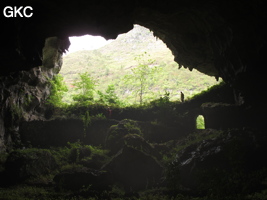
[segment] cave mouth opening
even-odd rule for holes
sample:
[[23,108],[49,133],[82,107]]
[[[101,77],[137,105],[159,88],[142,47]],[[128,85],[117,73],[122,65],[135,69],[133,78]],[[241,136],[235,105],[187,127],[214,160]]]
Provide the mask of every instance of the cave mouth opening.
[[[206,75],[196,70],[190,71],[184,68],[177,70],[180,66],[174,61],[174,57],[171,51],[164,42],[154,36],[152,31],[140,25],[134,25],[134,28],[125,34],[120,34],[116,40],[106,40],[100,36],[93,36],[69,37],[71,44],[69,48],[69,52],[62,57],[64,61],[60,73],[63,77],[68,87],[69,91],[63,98],[65,103],[72,103],[71,95],[74,94],[75,87],[73,83],[79,79],[79,73],[83,73],[87,72],[97,82],[96,91],[106,92],[109,85],[113,85],[117,96],[130,104],[138,104],[140,101],[140,87],[133,86],[134,80],[131,85],[125,86],[124,77],[133,73],[133,71],[140,63],[136,62],[137,58],[146,53],[147,56],[143,58],[142,63],[151,60],[155,61],[148,67],[156,67],[162,71],[146,79],[146,90],[143,94],[143,102],[147,102],[164,97],[168,98],[171,101],[181,101],[180,92],[183,91],[186,100],[218,83],[215,78]],[[95,93],[96,98],[100,97]]]

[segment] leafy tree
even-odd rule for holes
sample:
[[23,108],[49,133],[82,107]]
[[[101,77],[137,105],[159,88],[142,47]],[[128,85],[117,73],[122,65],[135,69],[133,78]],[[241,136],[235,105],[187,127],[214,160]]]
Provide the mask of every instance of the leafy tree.
[[[125,83],[132,86],[132,88],[135,92],[135,93],[139,95],[139,100],[140,104],[142,104],[144,95],[148,90],[150,85],[151,86],[152,86],[154,81],[153,76],[158,70],[158,68],[152,65],[155,61],[151,59],[146,59],[147,55],[148,56],[146,52],[145,53],[138,56],[134,59],[139,63],[136,67],[132,69],[132,74],[124,76]],[[151,81],[152,79],[152,83],[151,85]]]
[[115,104],[116,105],[122,104],[121,103],[118,97],[115,92],[115,87],[112,83],[111,85],[108,85],[107,90],[106,88],[105,94],[100,91],[96,92],[99,94],[100,98],[99,102],[105,103],[109,105]]
[[85,102],[87,101],[92,102],[94,99],[94,92],[96,84],[96,80],[93,79],[88,72],[84,72],[86,73],[80,73],[79,76],[79,80],[76,80],[73,85],[75,86],[75,90],[79,92],[79,93],[73,96],[73,100],[76,101],[81,102]]
[[50,79],[49,82],[51,84],[50,95],[47,100],[48,102],[48,104],[53,105],[57,107],[59,107],[63,105],[64,104],[62,100],[64,93],[68,91],[67,87],[63,79],[63,76],[59,74],[53,77],[53,79]]

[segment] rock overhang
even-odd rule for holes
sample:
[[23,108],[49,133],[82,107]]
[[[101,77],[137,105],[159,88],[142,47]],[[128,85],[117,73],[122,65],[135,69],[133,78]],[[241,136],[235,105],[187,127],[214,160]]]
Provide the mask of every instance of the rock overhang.
[[[2,3],[3,7],[9,5],[30,5],[33,9],[33,16],[29,18],[6,18],[1,16],[3,27],[1,34],[5,41],[0,51],[3,56],[1,63],[2,69],[0,74],[5,75],[11,72],[29,69],[42,64],[42,49],[47,38],[55,36],[65,41],[70,36],[78,36],[86,34],[100,35],[108,39],[114,39],[120,34],[131,30],[135,23],[146,27],[153,31],[155,36],[161,39],[170,49],[179,65],[191,69],[196,69],[210,76],[221,77],[227,82],[234,84],[237,81],[249,78],[251,74],[257,74],[256,81],[261,73],[254,73],[254,69],[259,69],[263,59],[266,47],[266,38],[264,26],[266,19],[262,0],[254,1],[224,1],[220,0],[215,2],[190,0],[186,1],[181,0],[177,1],[152,1],[148,0],[144,1],[133,0],[129,1],[116,0],[90,1],[81,0],[68,2],[64,1],[15,1]],[[66,42],[64,51],[68,46]]]

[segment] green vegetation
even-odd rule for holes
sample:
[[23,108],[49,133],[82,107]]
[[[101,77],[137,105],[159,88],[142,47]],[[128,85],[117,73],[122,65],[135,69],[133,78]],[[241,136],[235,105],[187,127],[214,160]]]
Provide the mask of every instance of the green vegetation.
[[96,81],[87,73],[89,72],[84,72],[86,73],[80,73],[79,75],[79,79],[74,82],[75,90],[79,93],[73,96],[73,100],[76,102],[83,103],[87,102],[90,103],[94,101],[94,90],[96,85]]
[[[126,85],[131,87],[129,90],[134,92],[138,97],[139,95],[139,102],[141,106],[143,102],[144,95],[149,92],[151,88],[149,88],[150,85],[153,86],[154,79],[154,75],[158,72],[157,67],[152,66],[155,61],[152,60],[148,58],[145,57],[150,56],[145,52],[134,59],[137,60],[138,64],[135,68],[131,69],[132,73],[124,76],[124,78]],[[151,82],[150,84],[148,83]]]
[[[191,134],[180,141],[178,146],[174,145],[165,154],[173,155],[172,159],[166,160],[164,156],[161,162],[168,166],[166,173],[169,186],[153,188],[128,195],[119,186],[115,185],[109,190],[105,190],[100,193],[98,193],[86,186],[75,192],[66,189],[56,190],[51,183],[55,175],[59,172],[66,172],[78,170],[93,165],[101,166],[109,160],[108,151],[100,147],[89,145],[84,145],[79,142],[73,143],[69,143],[64,147],[45,149],[31,149],[17,150],[16,152],[20,154],[29,161],[32,159],[36,165],[37,159],[36,155],[49,155],[54,157],[57,163],[55,170],[50,170],[49,174],[45,176],[34,172],[40,171],[36,168],[33,168],[28,165],[27,166],[32,174],[36,174],[36,177],[32,177],[25,182],[8,187],[0,187],[0,200],[54,200],[97,200],[103,199],[126,200],[221,200],[227,199],[230,200],[266,200],[267,189],[259,189],[255,192],[250,192],[250,189],[260,183],[265,186],[267,185],[266,179],[267,169],[265,168],[249,173],[242,171],[242,164],[238,158],[239,153],[235,155],[230,151],[244,151],[243,147],[238,144],[240,139],[233,140],[227,147],[230,150],[225,152],[230,162],[232,162],[233,168],[229,170],[214,169],[214,170],[200,172],[201,184],[198,186],[208,192],[203,194],[195,193],[198,191],[187,191],[179,187],[179,173],[173,160],[178,153],[195,146],[205,140],[217,140],[226,136],[231,132],[236,130],[227,130],[226,132],[220,131],[197,133]],[[6,161],[7,154],[0,156],[0,164]],[[132,120],[126,123],[127,129],[133,127]],[[44,169],[47,166],[39,166]],[[48,162],[44,159],[42,163]],[[231,155],[235,157],[228,157]]]
[[196,119],[196,128],[199,129],[205,129],[205,124],[203,115],[199,115]]
[[[227,100],[227,90],[224,83],[214,86],[215,80],[198,72],[191,72],[186,69],[175,70],[179,66],[173,62],[173,58],[168,49],[156,48],[159,44],[149,45],[152,40],[151,33],[146,30],[140,31],[140,26],[138,30],[134,30],[127,36],[120,36],[117,41],[107,47],[92,51],[83,51],[66,56],[64,61],[74,59],[69,65],[73,68],[64,66],[60,75],[51,80],[51,95],[48,102],[56,107],[52,117],[78,119],[83,122],[85,136],[74,143],[69,142],[64,146],[46,148],[48,149],[25,148],[6,153],[0,154],[0,176],[4,178],[0,180],[0,200],[39,200],[97,200],[104,199],[123,200],[234,200],[266,200],[267,168],[256,168],[248,173],[244,170],[245,154],[251,155],[249,151],[253,149],[246,140],[242,141],[244,129],[241,130],[242,137],[228,141],[239,132],[235,130],[219,130],[205,129],[204,117],[198,116],[194,127],[190,121],[190,132],[182,129],[186,126],[190,111],[200,107],[203,102],[212,101],[217,102]],[[82,172],[86,169],[103,170],[125,145],[134,148],[156,160],[165,171],[161,178],[165,180],[152,188],[128,194],[121,183],[113,182],[109,188],[104,190],[93,189],[91,185],[83,185],[75,191],[63,187],[64,183],[55,181],[55,177],[61,173]],[[220,155],[221,149],[228,149],[222,153],[230,167],[226,168],[199,171],[198,175],[200,182],[196,191],[184,187],[180,182],[179,157],[184,155],[188,162],[196,157],[204,147],[204,153],[203,160],[215,151]],[[18,171],[32,176],[22,182],[9,186],[5,185],[5,164],[13,160],[7,157],[14,152],[18,162],[13,162],[12,166],[21,166]],[[104,137],[105,145],[101,146],[89,145],[95,137],[94,132],[97,136]],[[180,103],[180,90],[185,93],[186,101]],[[140,52],[136,47],[141,47],[149,53]],[[64,83],[63,76],[66,81],[69,90],[68,94]],[[12,111],[18,115],[18,110],[14,107]],[[27,159],[26,165],[23,165],[22,159]],[[212,165],[212,161],[203,168]],[[67,136],[63,131],[63,137]],[[256,138],[254,142],[260,141]],[[111,51],[111,47],[116,49]],[[218,90],[222,92],[218,95]],[[128,159],[133,159],[130,155]]]
[[[178,145],[173,147],[170,152],[163,157],[164,164],[168,165],[169,164],[173,165],[172,164],[172,161],[175,160],[176,155],[181,151],[192,145],[192,146],[204,140],[214,139],[218,137],[222,134],[222,131],[217,131],[215,130],[208,134],[207,135],[208,130],[207,132],[199,133],[192,133],[187,136],[188,137],[183,138],[182,142]],[[173,181],[174,175],[172,175],[172,170],[171,168],[169,172],[168,172],[170,176],[170,181]],[[175,184],[176,183],[172,182],[172,185],[175,186]],[[176,178],[175,181],[177,181]]]
[[108,85],[107,90],[106,88],[105,93],[102,93],[102,92],[98,90],[97,92],[99,96],[100,99],[99,100],[100,103],[105,104],[111,106],[118,105],[122,105],[124,104],[120,101],[118,96],[116,95],[115,90],[115,86],[113,85]]
[[136,26],[133,30],[125,34],[120,35],[117,39],[105,46],[99,49],[90,51],[78,51],[64,56],[64,62],[60,73],[64,78],[69,90],[64,96],[63,101],[69,104],[73,103],[73,97],[79,93],[74,83],[80,80],[80,74],[87,73],[97,84],[94,88],[96,92],[94,95],[94,102],[103,103],[109,105],[120,105],[125,106],[142,103],[143,104],[162,97],[167,93],[170,101],[180,100],[180,91],[183,91],[186,100],[202,91],[207,89],[217,83],[214,77],[207,76],[195,70],[191,71],[184,68],[178,69],[179,65],[175,62],[171,52],[162,41],[156,39],[149,30],[140,26]]
[[64,79],[62,75],[58,74],[59,75],[56,75],[49,81],[51,85],[51,87],[50,92],[51,92],[49,97],[47,101],[50,105],[53,105],[57,107],[61,107],[63,104],[62,98],[63,98],[64,93],[68,91],[67,87],[64,81],[62,80]]
[[23,111],[22,107],[17,104],[11,104],[10,107],[11,117],[12,115],[12,121],[15,122],[17,120],[21,119],[23,116]]

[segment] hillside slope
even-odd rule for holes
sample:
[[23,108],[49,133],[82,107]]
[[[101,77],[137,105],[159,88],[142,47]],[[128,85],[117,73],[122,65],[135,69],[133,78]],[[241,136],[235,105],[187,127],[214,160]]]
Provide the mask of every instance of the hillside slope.
[[131,70],[139,64],[135,59],[146,51],[149,56],[144,59],[146,60],[150,59],[155,60],[154,65],[162,69],[158,73],[154,75],[154,79],[149,84],[149,91],[146,95],[147,100],[154,98],[158,98],[163,95],[164,95],[165,91],[170,92],[171,100],[176,100],[179,96],[180,91],[184,92],[186,98],[200,92],[217,83],[214,77],[207,76],[197,71],[193,71],[191,72],[187,69],[182,68],[178,70],[178,64],[173,61],[173,56],[171,52],[162,41],[154,37],[152,32],[145,28],[138,25],[135,25],[134,29],[125,34],[118,35],[118,38],[105,46],[95,50],[84,50],[75,52],[64,56],[64,62],[60,73],[62,74],[69,88],[69,92],[65,98],[66,102],[70,102],[70,95],[73,94],[73,82],[78,79],[78,73],[89,72],[92,77],[97,80],[98,85],[96,89],[104,92],[108,85],[114,84],[116,89],[116,94],[122,99],[128,102],[133,103],[138,101],[138,95],[132,91],[125,83],[122,78],[127,74],[132,74]]

